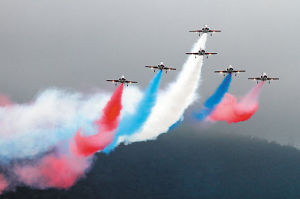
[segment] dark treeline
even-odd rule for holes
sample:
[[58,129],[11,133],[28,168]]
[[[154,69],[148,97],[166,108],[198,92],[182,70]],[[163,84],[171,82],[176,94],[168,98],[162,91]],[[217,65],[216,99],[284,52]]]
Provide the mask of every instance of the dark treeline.
[[61,198],[66,199],[148,199],[152,198],[175,199],[191,198],[216,199],[251,199],[255,198],[270,199],[300,198],[300,151],[291,147],[283,146],[265,141],[242,136],[208,132],[202,133],[192,130],[177,129],[177,130],[161,136],[155,141],[136,143],[126,146],[121,146],[109,155],[98,154],[93,166],[85,178],[80,180],[75,186],[68,190],[36,190],[25,187],[20,187],[14,192],[6,192],[1,198],[14,199],[32,198],[43,199]]

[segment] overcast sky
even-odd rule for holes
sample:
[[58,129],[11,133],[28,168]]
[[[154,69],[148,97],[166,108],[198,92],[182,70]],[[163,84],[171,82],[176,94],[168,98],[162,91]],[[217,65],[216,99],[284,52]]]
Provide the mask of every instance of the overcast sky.
[[[189,50],[197,38],[196,34],[189,33],[188,30],[198,28],[206,24],[214,28],[221,29],[222,33],[209,37],[206,49],[221,53],[205,61],[202,76],[202,82],[199,92],[202,98],[194,107],[201,107],[202,102],[214,91],[223,78],[213,73],[213,70],[225,68],[229,64],[235,65],[242,69],[248,70],[246,74],[241,74],[233,80],[230,92],[240,96],[256,84],[246,79],[251,76],[256,76],[265,71],[272,76],[280,77],[280,81],[265,85],[261,96],[259,112],[249,121],[229,126],[223,123],[208,126],[212,131],[229,132],[234,132],[273,140],[285,144],[289,142],[300,145],[299,124],[300,120],[299,85],[299,40],[300,2],[296,0],[253,0],[249,1],[231,0],[176,0],[153,0],[149,1],[139,0],[116,0],[112,1],[94,0],[1,0],[0,4],[0,92],[11,97],[14,102],[26,102],[32,99],[40,92],[49,87],[57,87],[63,89],[70,89],[83,92],[90,92],[99,88],[111,91],[114,87],[103,80],[107,78],[116,78],[123,74],[130,79],[140,82],[140,87],[144,88],[153,75],[150,71],[145,70],[144,65],[156,64],[163,60],[167,65],[176,67],[180,69],[186,58],[185,52]],[[163,87],[169,82],[174,80],[179,70],[163,77]]]

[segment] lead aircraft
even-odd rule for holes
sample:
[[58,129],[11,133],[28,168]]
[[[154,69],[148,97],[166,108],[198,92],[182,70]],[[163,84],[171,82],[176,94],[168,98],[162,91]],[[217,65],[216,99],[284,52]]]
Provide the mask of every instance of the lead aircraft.
[[211,37],[213,33],[217,32],[221,32],[221,30],[214,30],[210,29],[207,25],[203,25],[205,26],[201,29],[199,30],[192,30],[188,32],[195,32],[199,33],[199,37],[201,34],[202,33],[210,33]]

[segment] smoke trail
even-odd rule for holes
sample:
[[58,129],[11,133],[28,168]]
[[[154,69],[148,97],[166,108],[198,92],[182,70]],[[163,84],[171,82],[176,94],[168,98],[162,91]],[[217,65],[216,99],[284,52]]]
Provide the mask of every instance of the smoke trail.
[[[158,96],[157,102],[153,108],[150,116],[141,130],[132,135],[120,136],[118,142],[128,142],[143,141],[151,139],[155,139],[159,135],[168,131],[169,127],[176,123],[180,118],[183,114],[187,107],[194,101],[199,82],[202,65],[203,61],[203,57],[201,56],[195,58],[194,56],[189,56],[183,67],[183,68],[176,81],[170,85],[167,89]],[[205,45],[207,38],[207,34],[203,34],[199,39],[193,46],[192,51],[197,51],[200,49],[205,49]]]
[[[18,163],[10,163],[6,164],[8,169],[13,171],[13,177],[6,174],[0,182],[0,186],[7,187],[12,187],[20,183],[31,186],[43,189],[51,187],[63,188],[64,189],[73,185],[79,178],[84,176],[85,172],[89,167],[91,162],[92,157],[77,156],[69,151],[69,143],[78,129],[81,128],[83,132],[89,132],[94,129],[93,122],[102,115],[99,112],[105,105],[109,99],[109,95],[94,95],[85,97],[78,93],[72,94],[55,90],[51,90],[43,93],[31,104],[21,105],[14,105],[8,108],[0,108],[0,147],[6,150],[0,150],[0,161],[18,159]],[[198,84],[203,58],[190,56],[184,66],[183,69],[176,82],[169,86],[169,88],[159,96],[160,102],[155,104],[156,95],[159,85],[161,77],[161,72],[156,75],[153,81],[143,96],[138,90],[131,89],[131,94],[133,93],[135,97],[127,97],[122,103],[125,110],[121,122],[125,122],[121,127],[127,131],[118,131],[115,143],[123,138],[128,138],[128,141],[136,141],[149,139],[153,139],[161,133],[166,132],[170,126],[180,119],[184,111],[194,100],[195,94]],[[205,33],[194,46],[193,51],[204,49],[207,35]],[[138,104],[135,108],[133,104]],[[16,182],[14,177],[18,177]],[[8,185],[9,181],[13,184]],[[128,96],[129,94],[123,93]]]
[[[101,117],[99,117],[99,111],[95,111],[98,119],[94,122],[99,130],[98,134],[89,136],[81,136],[78,132],[79,142],[75,142],[73,146],[77,150],[75,154],[73,148],[69,146],[73,140],[72,137],[57,141],[56,144],[51,147],[44,153],[40,152],[39,155],[29,159],[25,158],[21,159],[14,163],[3,164],[1,165],[9,171],[7,178],[0,179],[0,192],[3,185],[2,190],[9,186],[11,188],[20,185],[26,185],[32,187],[41,189],[52,188],[66,189],[74,185],[78,179],[84,176],[86,171],[90,167],[93,153],[98,151],[99,147],[104,148],[113,138],[113,132],[117,127],[122,106],[121,101],[123,90],[123,84],[121,84],[115,91],[103,109]],[[131,107],[129,105],[135,104],[137,102],[130,100],[124,100],[125,107],[130,107],[125,111],[130,112]],[[128,96],[133,94],[134,92],[137,97],[139,95],[139,91],[133,88],[130,88],[126,95]],[[97,108],[93,103],[88,103],[84,109],[87,111]],[[80,122],[85,126],[89,127],[89,124]],[[89,128],[83,128],[85,133]],[[93,122],[90,129],[93,129]],[[30,133],[25,135],[30,137]],[[7,185],[9,181],[12,185]],[[82,109],[84,108],[79,106],[77,107]],[[103,142],[107,140],[107,144]],[[84,111],[80,111],[81,114]],[[106,138],[103,141],[102,138]]]
[[204,108],[198,113],[194,114],[195,118],[201,121],[205,120],[211,113],[221,101],[226,93],[227,93],[230,85],[232,76],[230,72],[224,79],[220,85],[216,90],[213,95],[208,98],[205,102],[204,104]]
[[[73,138],[79,127],[85,135],[92,135],[87,133],[98,132],[95,128],[94,121],[101,117],[103,108],[110,98],[111,94],[102,92],[93,94],[86,94],[54,89],[49,89],[38,95],[31,103],[23,104],[13,104],[9,106],[0,106],[0,149],[0,163],[7,163],[12,160],[28,158],[33,158],[42,154],[50,150],[60,142]],[[129,87],[124,90],[122,102],[124,112],[131,113],[134,109],[142,94],[142,92],[135,87]]]
[[0,148],[6,150],[0,150],[0,162],[6,162],[12,160],[26,158],[31,158],[47,151],[57,145],[59,141],[67,140],[72,137],[78,128],[90,128],[92,125],[92,121],[99,117],[99,112],[105,104],[108,99],[108,96],[103,94],[97,94],[86,97],[78,93],[70,93],[52,89],[44,92],[35,100],[30,104],[16,104],[6,107],[0,107]]
[[86,168],[89,168],[91,162],[90,159],[69,154],[60,152],[53,152],[46,155],[40,159],[35,162],[28,163],[24,165],[23,164],[19,164],[14,167],[14,172],[17,177],[19,182],[26,185],[36,188],[44,189],[49,188],[55,188],[66,189],[74,185],[79,178],[84,176]]
[[142,98],[139,102],[133,114],[130,114],[124,115],[121,121],[117,130],[116,136],[114,140],[104,151],[107,153],[114,149],[116,147],[119,135],[120,136],[129,136],[133,134],[142,128],[142,126],[146,121],[150,114],[152,109],[155,104],[157,96],[157,93],[162,75],[162,71],[160,70],[154,77],[151,81]]
[[228,124],[235,123],[248,120],[249,119],[254,115],[258,108],[258,99],[264,82],[262,81],[253,88],[250,91],[250,92],[243,97],[239,103],[236,97],[230,94],[226,94],[222,101],[216,108],[214,112],[209,116],[209,120],[214,121],[226,121]]
[[102,117],[94,123],[97,125],[98,130],[97,134],[84,137],[80,135],[80,129],[76,134],[74,138],[74,143],[71,144],[71,151],[75,154],[79,155],[88,156],[100,150],[103,150],[106,146],[112,142],[114,138],[114,134],[119,122],[119,118],[122,107],[121,101],[122,97],[123,89],[124,85],[122,83],[115,91],[111,98],[106,105],[103,111]]

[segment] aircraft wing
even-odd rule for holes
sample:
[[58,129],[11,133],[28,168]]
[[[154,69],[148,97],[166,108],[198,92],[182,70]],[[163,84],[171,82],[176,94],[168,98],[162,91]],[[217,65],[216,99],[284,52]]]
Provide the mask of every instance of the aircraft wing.
[[151,69],[158,69],[158,67],[156,66],[144,66]]
[[162,68],[165,70],[176,70],[176,68],[166,67]]
[[209,32],[221,32],[221,30],[209,30]]
[[205,53],[205,55],[214,55],[218,53],[216,53]]
[[107,80],[105,81],[114,82],[112,83],[117,82],[121,82],[118,80]]
[[235,70],[231,71],[234,73],[247,72],[245,70]]
[[228,71],[224,70],[222,71],[213,71],[216,73],[228,73]]
[[267,78],[267,80],[279,80],[279,78]]
[[184,54],[191,55],[199,55],[198,51],[197,53],[192,53],[188,52]]
[[247,78],[250,80],[261,80],[261,78],[259,77],[255,78]]
[[191,32],[204,32],[201,30],[190,30],[192,31],[188,31]]
[[123,82],[129,84],[135,83],[139,83],[135,81],[130,81],[126,80],[126,81]]

